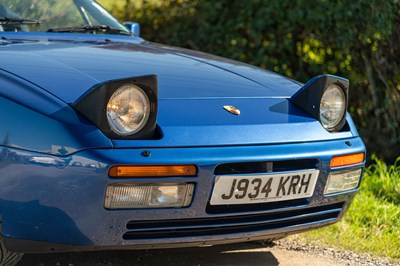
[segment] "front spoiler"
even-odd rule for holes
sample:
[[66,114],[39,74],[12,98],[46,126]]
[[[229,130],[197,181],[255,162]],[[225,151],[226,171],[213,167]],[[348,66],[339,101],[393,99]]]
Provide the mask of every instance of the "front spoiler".
[[107,250],[137,250],[156,249],[179,248],[202,247],[246,242],[257,241],[274,241],[288,236],[292,234],[296,234],[323,227],[336,223],[338,220],[333,221],[327,221],[322,223],[299,227],[300,228],[293,229],[287,232],[260,232],[254,236],[249,235],[245,237],[226,236],[225,239],[217,240],[208,240],[179,243],[142,244],[138,244],[111,246],[88,246],[68,245],[56,243],[25,240],[6,238],[3,239],[5,245],[9,251],[20,253],[43,253],[66,252],[96,251]]

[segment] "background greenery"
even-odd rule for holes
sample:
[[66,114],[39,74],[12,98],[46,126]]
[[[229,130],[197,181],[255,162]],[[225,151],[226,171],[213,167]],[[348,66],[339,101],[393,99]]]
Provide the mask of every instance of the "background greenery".
[[139,21],[142,28],[142,36],[147,40],[199,50],[242,61],[278,72],[295,79],[305,82],[314,76],[324,73],[338,75],[350,79],[350,111],[366,144],[370,154],[375,153],[389,161],[393,162],[399,154],[400,146],[400,6],[399,0],[365,0],[361,1],[347,0],[281,0],[211,0],[121,0],[117,1],[100,0],[121,21]]

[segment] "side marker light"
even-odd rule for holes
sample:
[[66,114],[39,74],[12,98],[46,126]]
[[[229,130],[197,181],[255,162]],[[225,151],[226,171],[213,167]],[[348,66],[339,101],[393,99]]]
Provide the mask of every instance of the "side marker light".
[[354,153],[356,154],[352,154],[336,156],[332,157],[330,164],[330,167],[333,168],[345,166],[353,165],[362,163],[364,161],[365,155],[364,153]]

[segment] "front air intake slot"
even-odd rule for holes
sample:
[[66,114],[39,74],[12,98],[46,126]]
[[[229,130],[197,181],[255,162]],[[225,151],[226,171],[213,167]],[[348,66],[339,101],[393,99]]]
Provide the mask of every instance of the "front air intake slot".
[[303,226],[323,222],[333,222],[339,217],[344,203],[337,203],[323,206],[307,208],[262,214],[243,215],[192,219],[180,219],[147,221],[130,221],[127,225],[128,232],[123,235],[124,240],[150,239],[165,238],[188,237],[217,235],[241,233],[245,233],[257,231],[281,229],[289,227]]
[[218,165],[215,170],[214,175],[226,175],[243,174],[247,174],[273,172],[280,172],[298,170],[313,169],[317,169],[319,164],[319,160],[315,159],[301,159],[297,160],[272,161],[252,162],[230,163]]

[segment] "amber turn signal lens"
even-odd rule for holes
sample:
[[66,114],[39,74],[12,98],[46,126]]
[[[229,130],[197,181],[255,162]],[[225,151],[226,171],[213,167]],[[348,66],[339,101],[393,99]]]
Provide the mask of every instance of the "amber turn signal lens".
[[109,176],[112,177],[162,177],[183,176],[195,176],[197,173],[197,167],[194,165],[135,165],[133,166],[112,166],[109,171]]
[[358,164],[363,162],[364,160],[365,154],[363,153],[354,153],[356,154],[351,154],[338,156],[334,156],[331,160],[330,165],[331,168],[346,166]]

